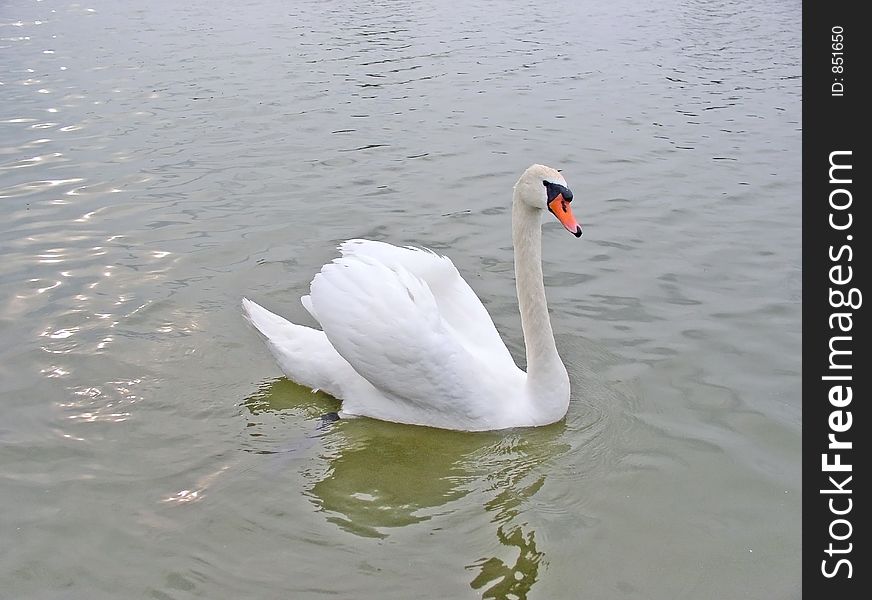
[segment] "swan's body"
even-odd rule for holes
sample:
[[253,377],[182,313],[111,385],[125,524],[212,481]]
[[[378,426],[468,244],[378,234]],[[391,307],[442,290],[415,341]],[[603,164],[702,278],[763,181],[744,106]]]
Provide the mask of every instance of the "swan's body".
[[421,249],[396,247],[382,242],[353,240],[340,244],[341,257],[324,266],[311,282],[310,295],[301,298],[303,305],[321,325],[321,331],[291,323],[244,298],[245,315],[262,334],[283,372],[295,382],[326,392],[343,401],[341,415],[359,415],[390,421],[459,430],[475,431],[544,425],[564,417],[569,405],[569,378],[556,350],[547,308],[541,267],[541,212],[547,207],[577,236],[582,234],[567,205],[572,196],[558,171],[536,164],[525,171],[515,187],[512,216],[516,282],[529,367],[526,373],[516,366],[484,306],[448,258]]

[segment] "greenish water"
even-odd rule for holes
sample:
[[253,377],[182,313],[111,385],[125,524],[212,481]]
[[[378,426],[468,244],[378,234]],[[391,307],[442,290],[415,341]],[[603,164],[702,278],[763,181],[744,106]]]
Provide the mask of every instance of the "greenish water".
[[[645,9],[632,2],[476,2],[456,7],[433,2],[364,2],[130,3],[15,0],[0,5],[0,458],[0,598],[469,598],[788,599],[801,595],[800,3],[669,1]],[[297,299],[340,240],[360,237],[427,246],[449,255],[483,300],[514,356],[524,358],[513,280],[509,206],[513,181],[533,161],[561,167],[575,194],[573,208],[586,233],[577,241],[555,222],[544,225],[544,272],[557,343],[571,376],[573,395],[566,421],[544,428],[469,435],[358,419],[323,427],[318,417],[338,403],[282,379],[258,336],[240,317],[243,294],[297,322],[313,324]]]

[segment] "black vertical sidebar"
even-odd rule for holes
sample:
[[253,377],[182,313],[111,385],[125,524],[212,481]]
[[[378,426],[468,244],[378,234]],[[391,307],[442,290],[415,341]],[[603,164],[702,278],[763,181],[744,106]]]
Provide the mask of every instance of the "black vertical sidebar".
[[869,274],[868,237],[872,229],[868,180],[871,176],[868,147],[870,101],[865,92],[872,62],[869,40],[872,35],[872,23],[860,16],[860,2],[826,2],[806,0],[803,4],[803,116],[803,199],[803,593],[808,598],[854,599],[868,596],[872,587],[872,563],[869,558],[872,535],[868,528],[872,480],[868,467],[872,444],[870,380],[872,365],[864,349],[870,345],[868,322],[872,293],[868,286]]

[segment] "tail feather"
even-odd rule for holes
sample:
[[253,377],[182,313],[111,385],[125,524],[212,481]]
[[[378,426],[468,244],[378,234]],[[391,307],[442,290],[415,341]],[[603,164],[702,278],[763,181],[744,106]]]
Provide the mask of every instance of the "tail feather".
[[342,398],[341,379],[348,376],[347,370],[353,370],[332,346],[322,331],[295,324],[271,312],[252,301],[243,297],[242,304],[245,317],[264,337],[268,347],[284,374],[290,379],[302,385],[324,391],[338,398]]

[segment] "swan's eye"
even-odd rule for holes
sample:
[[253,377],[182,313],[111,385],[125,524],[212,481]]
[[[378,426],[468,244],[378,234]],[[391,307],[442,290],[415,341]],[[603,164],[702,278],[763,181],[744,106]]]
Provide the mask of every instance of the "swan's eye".
[[559,194],[567,202],[571,202],[573,198],[572,192],[565,186],[545,180],[543,180],[543,184],[546,188],[547,192],[547,203],[552,202]]

